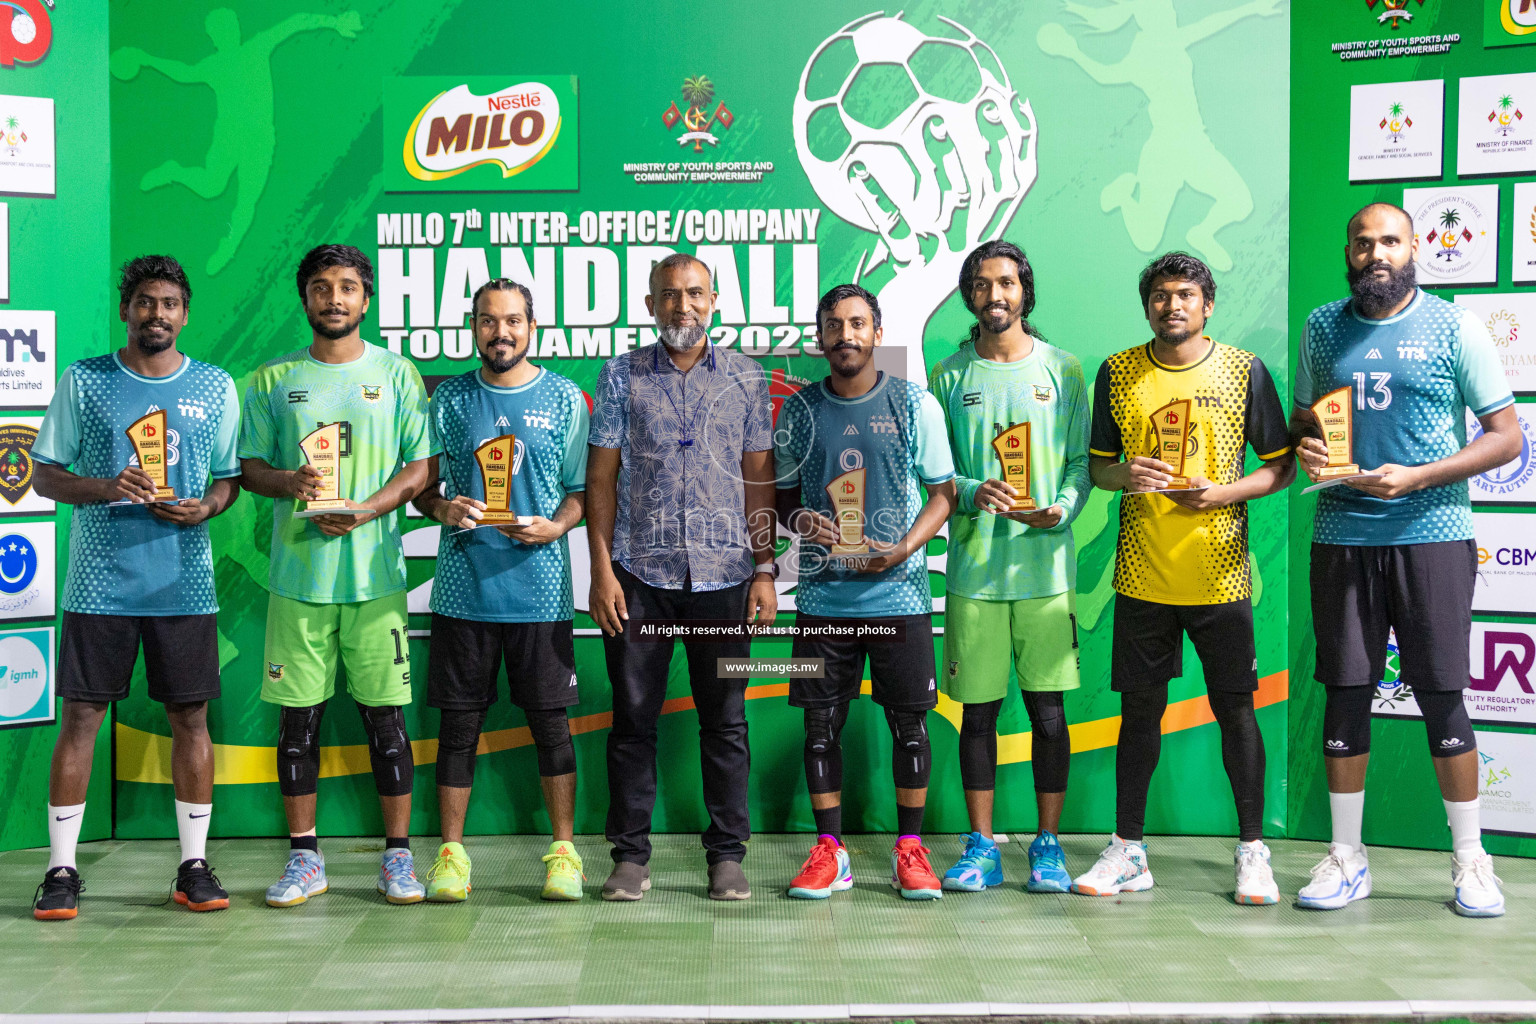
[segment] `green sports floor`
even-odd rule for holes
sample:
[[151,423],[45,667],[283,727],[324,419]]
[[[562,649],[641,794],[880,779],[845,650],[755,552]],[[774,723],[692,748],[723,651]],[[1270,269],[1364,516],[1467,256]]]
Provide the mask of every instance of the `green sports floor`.
[[[650,892],[641,903],[607,904],[596,896],[610,863],[600,837],[580,837],[590,896],[579,903],[547,904],[538,900],[546,841],[535,836],[470,839],[476,888],[468,903],[389,907],[374,890],[379,840],[325,839],[331,891],[294,910],[268,909],[261,897],[282,866],[286,844],[277,840],[216,840],[209,857],[232,896],[230,911],[194,915],[167,899],[178,850],[170,841],[110,841],[82,845],[80,866],[88,889],[74,922],[38,923],[30,917],[30,899],[47,859],[42,850],[0,853],[0,1024],[43,1014],[116,1013],[118,1022],[193,1021],[459,1020],[528,1017],[711,1017],[715,1019],[1052,1015],[1113,1017],[1445,1017],[1484,1014],[1536,1018],[1536,860],[1499,859],[1509,912],[1502,920],[1465,920],[1450,912],[1449,854],[1387,849],[1373,850],[1374,896],[1335,913],[1233,905],[1230,838],[1151,838],[1154,890],[1115,898],[1025,894],[1025,844],[1003,846],[1007,885],[983,894],[947,894],[941,901],[906,902],[888,886],[890,835],[849,836],[856,887],[822,902],[784,897],[811,837],[766,834],[752,841],[745,864],[755,895],[748,902],[716,903],[705,898],[703,855],[694,836],[658,836]],[[1272,842],[1281,893],[1294,894],[1323,850],[1322,843]],[[1104,837],[1068,836],[1064,842],[1072,871],[1087,869]],[[930,837],[941,872],[959,849],[954,836]],[[423,873],[433,846],[417,840],[418,868]]]

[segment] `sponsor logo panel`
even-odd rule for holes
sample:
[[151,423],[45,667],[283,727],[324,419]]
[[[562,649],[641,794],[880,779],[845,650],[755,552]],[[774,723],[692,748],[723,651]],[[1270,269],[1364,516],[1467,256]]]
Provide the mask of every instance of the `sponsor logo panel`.
[[[28,96],[0,95],[0,194],[53,197],[55,193],[55,113],[53,99]],[[0,3],[0,11],[6,10],[6,4]]]
[[1397,180],[1419,178],[1440,178],[1443,170],[1443,152],[1444,80],[1352,85],[1349,136],[1349,175],[1351,181]]
[[51,626],[0,632],[0,728],[50,723],[55,720],[54,630]]
[[1536,293],[1483,293],[1457,295],[1455,302],[1473,312],[1489,330],[1495,349],[1512,391],[1518,395],[1536,395]]
[[0,314],[0,408],[46,408],[53,398],[57,373],[56,318],[54,311],[2,310]]
[[[1520,452],[1515,459],[1491,471],[1471,478],[1468,484],[1472,504],[1525,504],[1536,505],[1536,405],[1521,404],[1515,406],[1521,430],[1522,444]],[[1482,435],[1481,425],[1469,410],[1467,414],[1467,438],[1469,443]]]
[[1536,72],[1462,78],[1460,82],[1458,124],[1458,176],[1536,171]]
[[1531,529],[1532,520],[1527,514],[1474,511],[1473,517],[1477,551],[1477,570],[1473,601],[1473,613],[1490,614],[1536,615],[1536,538]]
[[1411,214],[1419,245],[1417,269],[1421,286],[1497,284],[1498,220],[1499,189],[1497,185],[1405,188],[1403,206]]
[[1524,836],[1536,836],[1536,735],[1526,733],[1475,731],[1474,735],[1477,743],[1479,763],[1479,798],[1482,829],[1488,832]]

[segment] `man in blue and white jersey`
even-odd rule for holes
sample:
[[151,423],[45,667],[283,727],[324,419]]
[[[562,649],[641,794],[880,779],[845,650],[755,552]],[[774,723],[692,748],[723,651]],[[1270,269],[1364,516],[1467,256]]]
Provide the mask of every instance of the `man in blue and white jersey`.
[[[470,890],[470,860],[461,844],[479,740],[504,662],[511,701],[523,711],[535,745],[542,790],[554,839],[546,855],[545,900],[575,900],[581,897],[582,862],[573,844],[576,765],[566,709],[579,701],[572,632],[573,606],[567,532],[583,519],[589,412],[582,391],[570,380],[527,362],[530,340],[538,335],[530,291],[522,285],[501,277],[480,287],[473,296],[472,315],[481,368],[442,382],[431,399],[428,417],[442,450],[416,507],[443,525],[431,600],[433,614],[427,703],[441,709],[437,775],[443,843],[426,881],[429,900],[465,900]],[[517,517],[513,523],[479,524],[487,510],[487,483],[475,452],[485,443],[511,436],[509,450],[487,452],[496,460],[510,459],[508,512]]]
[[[164,704],[173,734],[171,764],[181,856],[173,898],[194,911],[225,909],[229,900],[204,857],[212,807],[213,750],[206,723],[206,702],[220,696],[216,594],[207,521],[227,509],[238,496],[238,398],[229,373],[177,351],[177,339],[188,321],[191,289],[181,265],[168,256],[142,256],[123,265],[119,313],[126,326],[127,345],[114,353],[76,361],[62,375],[32,451],[38,494],[73,505],[57,679],[64,712],[53,755],[48,810],[50,865],[34,899],[34,916],[41,920],[74,919],[82,883],[75,864],[96,736],[112,702],[125,699],[139,648],[143,647],[149,697]],[[163,466],[174,500],[157,499],[157,485],[139,464],[126,429],[148,414],[164,412]]]
[[[1452,835],[1455,911],[1466,916],[1499,916],[1505,907],[1492,862],[1480,843],[1477,752],[1461,691],[1469,684],[1469,619],[1478,559],[1466,479],[1508,462],[1518,453],[1521,436],[1512,396],[1487,330],[1470,312],[1420,291],[1414,273],[1418,245],[1410,215],[1389,203],[1372,203],[1350,217],[1346,251],[1351,297],[1317,308],[1308,316],[1301,340],[1292,419],[1301,464],[1315,482],[1329,459],[1312,406],[1325,398],[1349,409],[1352,459],[1365,473],[1321,492],[1315,517],[1311,570],[1312,613],[1317,637],[1316,679],[1326,687],[1323,745],[1332,821],[1332,846],[1297,899],[1301,906],[1333,910],[1370,894],[1371,878],[1361,837],[1373,694],[1383,674],[1389,631],[1395,628],[1400,647],[1402,681],[1412,688],[1426,724],[1430,750]],[[1467,408],[1477,417],[1485,433],[1468,445],[1464,428]]]
[[[788,703],[805,710],[805,767],[819,839],[787,894],[817,899],[853,886],[849,861],[841,840],[842,767],[840,734],[861,684],[866,656],[871,664],[872,698],[883,707],[892,733],[898,828],[891,883],[910,899],[940,898],[941,892],[920,836],[932,760],[925,715],[937,702],[926,546],[956,508],[955,474],[944,417],[936,399],[920,385],[877,371],[873,356],[881,338],[880,310],[874,295],[852,284],[833,287],[818,303],[819,339],[832,373],[786,399],[775,429],[777,504],[782,516],[802,538],[793,658],[822,658],[823,678],[792,677]],[[839,546],[865,549],[851,561],[838,558]]]

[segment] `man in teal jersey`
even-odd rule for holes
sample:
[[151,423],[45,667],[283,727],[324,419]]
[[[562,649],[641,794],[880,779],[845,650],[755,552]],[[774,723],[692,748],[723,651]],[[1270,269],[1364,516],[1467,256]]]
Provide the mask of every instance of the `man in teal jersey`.
[[[1047,343],[1027,320],[1035,305],[1034,273],[1023,251],[1011,242],[991,241],[970,252],[961,269],[959,293],[976,320],[969,339],[932,371],[929,386],[944,411],[957,470],[958,512],[951,520],[947,566],[944,653],[939,686],[963,707],[959,753],[970,826],[959,861],[944,876],[946,890],[979,891],[1003,881],[1000,855],[992,836],[997,744],[996,725],[1012,667],[1017,676],[1032,729],[1032,758],[1040,830],[1029,848],[1029,892],[1066,892],[1072,883],[1057,836],[1069,771],[1070,744],[1062,694],[1080,685],[1075,613],[1075,552],[1070,527],[1092,490],[1088,474],[1089,409],[1082,367],[1076,357]],[[1029,424],[1029,498],[1036,502],[1033,511],[1010,511],[1019,490],[1000,479],[1002,467],[992,442],[1007,430]]]
[[[443,845],[426,877],[428,900],[463,901],[470,892],[470,860],[463,847],[463,834],[479,739],[504,661],[511,701],[523,711],[535,745],[540,782],[554,837],[543,860],[547,867],[543,899],[580,900],[583,863],[574,846],[575,758],[566,709],[579,701],[573,644],[573,604],[567,534],[583,517],[589,414],[582,391],[570,380],[527,362],[531,339],[538,335],[530,291],[522,285],[502,277],[479,287],[472,300],[472,320],[482,368],[444,381],[434,392],[428,414],[441,451],[415,506],[442,525],[431,598],[433,615],[427,703],[442,710],[436,766]],[[487,500],[495,494],[508,498],[501,510],[519,518],[490,522]],[[484,471],[477,455],[483,450],[494,468]]]
[[[401,707],[411,701],[404,558],[395,510],[424,487],[435,448],[428,427],[426,395],[419,373],[409,361],[363,340],[358,331],[373,292],[373,266],[358,249],[324,244],[308,252],[298,267],[297,285],[312,332],[312,345],[271,360],[255,373],[246,391],[239,452],[245,487],[275,500],[262,699],[281,706],[277,760],[291,840],[291,855],[280,880],[267,890],[268,904],[294,906],[328,888],[316,834],[316,791],[320,758],[318,732],[340,656],[368,735],[370,759],[387,835],[377,888],[392,903],[419,903],[425,892],[415,876],[408,838],[413,761]],[[304,518],[295,503],[317,499],[321,474],[307,462],[299,443],[319,427],[337,425],[340,450],[334,464],[346,510]]]
[[[178,352],[177,340],[188,319],[191,289],[181,265],[168,256],[144,256],[123,265],[120,281],[120,318],[127,326],[127,345],[115,353],[76,361],[63,374],[32,449],[38,494],[73,506],[58,672],[63,712],[52,760],[48,805],[49,865],[34,900],[34,917],[41,920],[74,919],[81,887],[76,858],[96,737],[111,702],[126,698],[139,647],[143,646],[149,695],[165,706],[171,729],[171,770],[181,854],[173,898],[194,911],[224,909],[229,899],[204,858],[212,807],[213,750],[206,724],[206,702],[220,695],[216,596],[207,521],[230,507],[240,493],[235,446],[239,415],[235,386],[228,372]],[[163,418],[162,453],[166,483],[180,500],[157,500],[157,487],[139,463],[125,429],[147,415]],[[35,570],[38,555],[22,545],[15,557]]]
[[827,291],[818,304],[819,341],[832,373],[821,382],[787,397],[775,429],[776,502],[782,518],[801,536],[793,658],[823,659],[823,678],[792,677],[788,703],[805,711],[804,765],[819,837],[787,895],[818,899],[852,887],[851,865],[841,839],[842,730],[861,685],[866,656],[870,662],[873,700],[882,706],[893,737],[893,774],[896,786],[898,839],[892,854],[891,884],[907,899],[938,899],[942,894],[920,836],[932,761],[925,717],[937,701],[926,546],[954,509],[954,472],[937,403],[918,385],[877,371],[873,356],[882,336],[878,301],[858,285],[844,284]]
[[[1520,453],[1521,433],[1513,397],[1491,337],[1478,317],[1417,288],[1414,262],[1418,244],[1410,215],[1392,204],[1371,203],[1347,222],[1346,267],[1351,297],[1316,308],[1307,318],[1301,340],[1291,423],[1302,465],[1315,482],[1329,460],[1313,406],[1330,400],[1350,410],[1351,460],[1370,475],[1347,479],[1319,494],[1311,558],[1311,599],[1317,646],[1315,677],[1326,688],[1323,743],[1333,843],[1298,895],[1299,906],[1335,910],[1370,894],[1372,884],[1362,833],[1373,696],[1383,674],[1389,632],[1395,627],[1400,647],[1402,682],[1411,688],[1425,722],[1429,748],[1451,833],[1454,910],[1463,916],[1490,917],[1504,914],[1504,902],[1491,857],[1481,846],[1478,751],[1462,695],[1469,683],[1471,608],[1478,558],[1467,479],[1508,462]],[[1467,444],[1464,416],[1469,409],[1479,421],[1483,434]]]

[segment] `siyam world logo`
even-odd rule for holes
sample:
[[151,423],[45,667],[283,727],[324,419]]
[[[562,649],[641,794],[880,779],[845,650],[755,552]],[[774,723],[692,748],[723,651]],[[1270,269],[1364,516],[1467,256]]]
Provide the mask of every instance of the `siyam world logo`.
[[401,161],[387,186],[391,191],[562,190],[576,188],[576,80],[555,78],[508,82],[507,78],[398,78],[386,82],[386,132],[399,131],[389,148],[399,147]]
[[53,35],[48,8],[52,8],[52,0],[45,5],[41,0],[0,0],[0,66],[11,68],[18,63],[33,64],[41,61],[50,49]]

